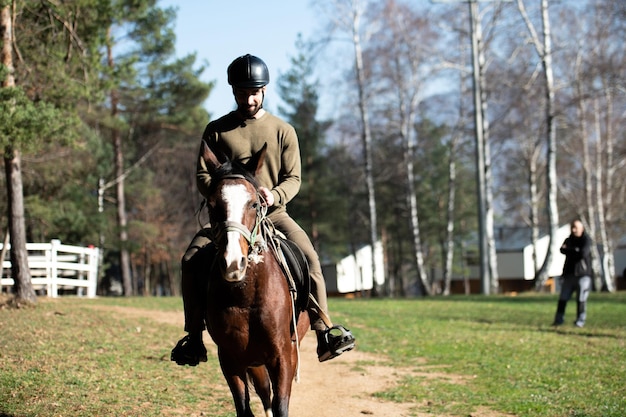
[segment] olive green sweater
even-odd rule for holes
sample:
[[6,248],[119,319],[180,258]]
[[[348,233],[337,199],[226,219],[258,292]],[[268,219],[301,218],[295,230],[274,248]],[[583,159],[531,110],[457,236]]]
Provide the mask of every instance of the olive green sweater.
[[[209,123],[204,131],[203,138],[214,151],[221,151],[231,160],[245,163],[267,143],[267,151],[261,171],[257,176],[260,185],[271,190],[275,200],[273,210],[284,209],[285,205],[298,193],[301,183],[301,164],[298,140],[295,130],[291,125],[266,111],[259,119],[243,119],[237,112],[233,111],[222,117]],[[197,169],[197,185],[201,194],[206,198],[211,179],[200,153],[198,160]]]

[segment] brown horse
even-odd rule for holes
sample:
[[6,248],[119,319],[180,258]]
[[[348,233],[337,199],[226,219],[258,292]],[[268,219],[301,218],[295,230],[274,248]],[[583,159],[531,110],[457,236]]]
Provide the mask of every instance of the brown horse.
[[298,345],[310,326],[308,313],[297,309],[291,297],[288,281],[274,253],[268,248],[271,237],[264,234],[265,212],[254,176],[263,163],[266,147],[253,156],[246,165],[220,160],[203,141],[203,157],[212,179],[210,197],[207,201],[217,254],[210,268],[206,322],[208,331],[217,346],[221,369],[232,393],[238,417],[254,416],[250,406],[249,379],[253,382],[255,390],[261,399],[266,416],[287,417],[292,384],[298,367]]

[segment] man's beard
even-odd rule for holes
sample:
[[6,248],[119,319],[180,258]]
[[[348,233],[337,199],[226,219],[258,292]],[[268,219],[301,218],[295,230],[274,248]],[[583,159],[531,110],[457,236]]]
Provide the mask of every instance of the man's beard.
[[246,118],[254,118],[254,117],[263,107],[263,106],[265,95],[263,91],[261,101],[259,105],[251,107],[247,105],[247,101],[245,104],[241,104],[237,103],[238,105],[238,112],[243,116]]
[[262,103],[261,105],[252,107],[250,107],[246,105],[239,105],[238,108],[239,113],[243,115],[244,117],[248,118],[252,118],[263,108]]

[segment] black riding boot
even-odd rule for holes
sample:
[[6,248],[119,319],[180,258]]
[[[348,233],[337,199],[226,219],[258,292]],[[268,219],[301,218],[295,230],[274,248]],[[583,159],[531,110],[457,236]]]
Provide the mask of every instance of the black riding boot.
[[565,300],[559,300],[558,302],[557,309],[554,320],[553,325],[555,326],[562,325],[564,321],[565,308],[566,308],[567,301]]
[[207,362],[207,351],[202,340],[202,334],[205,328],[204,317],[206,293],[206,282],[200,278],[195,276],[191,261],[187,261],[183,260],[182,271],[182,289],[185,323],[185,330],[189,334],[180,340],[171,352],[171,360],[175,362],[179,365],[186,365],[195,366],[202,362]]
[[583,327],[585,323],[586,317],[586,302],[578,302],[577,307],[577,319],[575,323],[575,326],[579,327]]

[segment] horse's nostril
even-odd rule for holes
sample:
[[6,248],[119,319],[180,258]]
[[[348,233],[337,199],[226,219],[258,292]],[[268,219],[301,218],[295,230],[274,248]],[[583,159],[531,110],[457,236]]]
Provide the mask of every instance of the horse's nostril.
[[247,264],[247,261],[245,257],[242,257],[240,261],[239,268],[240,271],[242,271],[246,268]]

